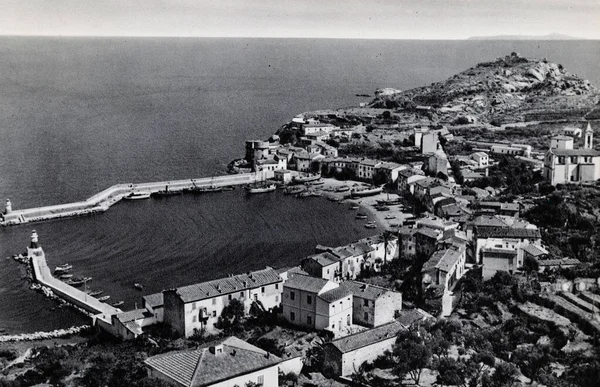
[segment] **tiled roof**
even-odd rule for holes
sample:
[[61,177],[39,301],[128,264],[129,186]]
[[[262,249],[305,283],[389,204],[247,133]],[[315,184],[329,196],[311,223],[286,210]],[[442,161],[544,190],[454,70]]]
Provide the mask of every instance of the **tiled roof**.
[[542,255],[548,254],[548,251],[541,247],[537,246],[533,244],[529,244],[523,248],[524,251],[531,255],[535,257]]
[[295,274],[284,283],[284,287],[290,288],[292,289],[303,290],[315,293],[319,293],[323,288],[329,281],[325,279],[299,274]]
[[329,303],[337,301],[345,297],[353,295],[350,291],[346,289],[341,287],[338,287],[321,294],[318,297],[325,301]]
[[371,300],[375,300],[388,292],[391,292],[392,290],[377,286],[357,281],[344,281],[340,283],[340,287],[345,289],[352,293],[354,297],[359,297],[365,299]]
[[447,249],[439,250],[433,253],[431,257],[424,265],[422,271],[424,272],[436,268],[447,273],[449,272],[459,259],[461,255],[464,251],[465,247],[464,245],[451,246],[451,247]]
[[390,170],[402,167],[406,167],[402,165],[397,163],[391,162],[383,162],[377,167],[381,169],[386,169]]
[[423,175],[423,173],[424,172],[413,169],[406,169],[399,171],[398,175],[406,178],[410,177],[414,175]]
[[339,262],[338,258],[334,255],[328,252],[324,252],[322,253],[316,254],[309,257],[307,258],[314,261],[323,267],[331,265],[336,264]]
[[541,235],[539,229],[511,228],[507,227],[475,227],[477,238],[506,238],[529,239],[537,239],[541,238]]
[[117,319],[122,322],[128,322],[145,318],[146,317],[151,317],[152,315],[145,309],[137,309],[133,310],[120,313],[116,315]]
[[484,256],[484,257],[493,258],[511,258],[517,255],[517,250],[500,248],[482,248],[482,252]]
[[206,299],[243,290],[251,289],[282,281],[277,272],[270,267],[265,269],[215,280],[191,285],[178,288],[176,292],[184,303]]
[[399,310],[399,317],[395,320],[402,325],[407,328],[416,322],[424,320],[427,318],[432,318],[434,317],[425,312],[420,309],[410,309],[406,310]]
[[438,231],[427,227],[423,227],[418,229],[417,234],[420,234],[426,236],[430,238],[437,239],[440,234]]
[[550,151],[554,154],[558,156],[588,156],[595,157],[600,156],[600,151],[597,151],[593,149],[583,149],[579,148],[581,149],[551,149]]
[[558,259],[542,260],[538,260],[539,267],[540,266],[547,266],[574,265],[579,265],[581,262],[577,259],[570,258],[567,258],[563,259]]
[[371,329],[357,333],[332,341],[329,345],[331,345],[338,349],[341,353],[345,353],[359,349],[397,336],[399,332],[406,328],[399,322],[392,322],[387,324]]
[[482,215],[474,218],[472,222],[474,226],[485,227],[506,227],[507,225],[503,220],[495,216],[486,215]]
[[162,293],[157,293],[144,296],[143,297],[146,303],[147,304],[153,308],[160,307],[164,306],[164,302],[163,293],[161,292]]
[[219,354],[212,353],[208,347],[191,350],[167,353],[154,356],[145,360],[145,364],[185,386],[192,387],[199,387],[211,385],[221,381],[225,381],[237,376],[243,375],[273,366],[281,362],[280,358],[266,352],[235,337],[231,337],[219,343],[223,345],[223,352]]
[[415,184],[425,188],[427,188],[435,184],[439,184],[436,179],[430,178],[431,177],[426,177],[426,178],[419,180],[415,183]]
[[378,165],[381,164],[381,161],[377,160],[369,159],[365,159],[360,162],[361,165],[372,166],[374,166],[373,167]]

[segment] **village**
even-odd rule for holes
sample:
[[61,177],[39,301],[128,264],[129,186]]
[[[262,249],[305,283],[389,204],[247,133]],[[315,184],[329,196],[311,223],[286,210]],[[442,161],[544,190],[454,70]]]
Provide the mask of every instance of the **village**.
[[[376,229],[374,235],[343,246],[315,246],[314,254],[303,258],[298,266],[257,270],[145,295],[141,309],[122,312],[118,310],[94,317],[94,325],[123,340],[139,340],[149,332],[166,331],[168,335],[211,344],[152,356],[143,361],[151,377],[179,386],[264,386],[293,385],[307,369],[322,378],[304,385],[332,383],[393,383],[397,378],[388,366],[388,375],[373,372],[373,365],[399,351],[400,340],[424,328],[436,329],[451,321],[476,330],[489,329],[503,320],[509,305],[499,306],[500,319],[492,312],[469,305],[473,280],[491,284],[501,281],[530,294],[526,303],[516,306],[527,319],[566,320],[568,326],[579,325],[571,340],[586,349],[585,336],[600,333],[598,282],[594,277],[567,277],[557,274],[587,266],[577,258],[558,255],[543,236],[540,226],[525,219],[522,215],[535,206],[534,198],[540,196],[540,186],[550,191],[563,184],[593,185],[600,177],[600,152],[594,150],[594,132],[589,122],[561,129],[552,136],[545,152],[526,144],[512,143],[474,142],[467,147],[446,127],[424,128],[419,126],[405,132],[401,146],[407,150],[406,163],[344,154],[340,143],[365,142],[367,132],[364,126],[341,128],[312,117],[296,117],[289,125],[296,137],[291,146],[275,134],[267,141],[247,141],[245,159],[234,164],[237,172],[255,172],[299,197],[322,196],[341,204],[340,208],[357,211],[356,220],[373,219],[364,226]],[[509,157],[539,175],[535,194],[506,197],[498,186],[480,186],[478,182],[491,182],[490,172]],[[252,344],[229,333],[243,333],[232,328],[248,318],[269,320],[273,330],[268,339],[254,340]],[[419,366],[409,367],[400,374],[418,384],[422,369],[433,367],[422,363],[418,378],[414,373]],[[28,253],[29,258],[45,255],[34,233]],[[510,378],[533,382],[533,375],[513,370]],[[436,381],[436,371],[430,371],[431,384]],[[315,351],[319,351],[318,365],[314,361]],[[530,285],[534,277],[537,288]]]

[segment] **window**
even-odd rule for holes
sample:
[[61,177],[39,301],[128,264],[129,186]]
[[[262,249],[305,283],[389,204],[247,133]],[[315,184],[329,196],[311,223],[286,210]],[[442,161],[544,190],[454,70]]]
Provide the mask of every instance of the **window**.
[[367,321],[369,320],[369,316],[368,312],[365,312],[364,315],[364,320]]
[[307,295],[307,304],[312,304],[312,297],[309,295]]
[[277,294],[275,297],[275,302],[279,302],[279,297]]
[[577,163],[577,157],[571,157],[571,163]]
[[254,300],[257,301],[258,299],[258,294],[254,294]]
[[295,314],[294,312],[290,312],[290,319],[291,321],[295,321]]
[[212,313],[212,317],[217,317],[217,313],[215,309]]
[[193,315],[193,320],[192,321],[193,323],[197,322],[197,316],[195,315]]
[[335,313],[335,304],[332,304],[332,308]]
[[192,310],[195,310],[196,308],[196,303],[195,301],[192,305]]
[[216,298],[213,298],[212,301],[212,305],[216,305]]
[[332,329],[335,329],[335,324],[332,324]]
[[312,325],[312,316],[307,316],[307,323],[308,325]]
[[244,292],[240,292],[240,298],[244,298]]
[[296,292],[292,291],[290,293],[290,298],[291,300],[295,300],[295,293]]
[[369,306],[369,301],[365,299],[364,302],[364,306]]
[[275,284],[275,289],[279,289],[279,284]]
[[347,314],[347,318],[346,323],[348,326],[351,325],[351,318],[350,314]]
[[259,375],[257,378],[257,384],[261,386],[264,385],[264,377],[263,375]]
[[265,287],[262,287],[261,289],[261,293],[265,293]]
[[232,296],[230,293],[228,296],[228,300],[231,301],[232,300]]

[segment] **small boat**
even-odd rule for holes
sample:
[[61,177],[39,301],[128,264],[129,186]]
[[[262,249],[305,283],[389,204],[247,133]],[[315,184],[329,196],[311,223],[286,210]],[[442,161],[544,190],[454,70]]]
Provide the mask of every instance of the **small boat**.
[[223,191],[223,188],[221,187],[214,186],[211,186],[207,187],[201,188],[203,193],[210,193],[219,192]]
[[124,301],[120,300],[122,301],[120,301],[113,303],[112,302],[112,306],[117,307],[122,306],[124,303]]
[[299,176],[293,178],[293,182],[298,183],[306,183],[314,181],[321,179],[321,175],[319,174],[315,174],[317,175],[311,175],[299,177]]
[[169,190],[168,184],[164,190],[158,191],[151,194],[151,197],[156,198],[160,198],[172,196],[181,195],[183,191],[175,191]]
[[85,277],[84,276],[83,281],[87,282],[92,280],[94,278],[90,277]]
[[110,300],[110,295],[106,295],[106,296],[99,297],[98,300],[99,301],[104,302],[108,300],[109,298]]
[[351,189],[347,186],[341,186],[337,188],[336,187],[336,192],[346,192],[350,190]]
[[75,287],[79,287],[83,285],[86,281],[83,279],[71,279],[66,281],[65,282],[65,283],[71,286]]
[[357,210],[361,207],[355,205],[349,208],[352,210]]
[[143,290],[143,288],[142,284],[138,283],[135,283],[134,285],[134,289],[142,291],[140,290]]
[[129,200],[135,200],[146,199],[150,198],[151,195],[150,192],[144,191],[141,191],[137,192],[133,192],[128,195],[124,197],[124,199]]
[[382,205],[389,205],[387,206],[394,205],[399,205],[401,204],[401,200],[399,199],[389,199],[387,200],[376,200],[377,204]]
[[222,191],[231,191],[235,190],[235,187],[233,186],[224,186],[223,188],[222,186]]
[[89,296],[96,297],[102,294],[103,292],[103,290],[98,290],[96,291],[92,291],[88,294],[91,295]]
[[305,191],[305,188],[300,186],[301,187],[291,187],[287,188],[284,192],[285,195],[293,195],[301,193]]
[[373,222],[369,222],[365,224],[365,228],[372,229],[376,228],[378,226]]
[[313,191],[306,191],[308,192],[303,192],[297,195],[297,197],[301,198],[312,197],[316,197],[321,196],[321,194]]
[[54,272],[57,273],[62,273],[66,272],[70,270],[72,270],[73,266],[69,264],[64,264],[56,267]]
[[62,274],[64,275],[60,275],[59,278],[62,279],[69,279],[73,277],[73,274]]
[[363,213],[357,213],[356,217],[354,218],[359,219],[367,219],[367,215]]
[[375,207],[377,211],[389,211],[390,209],[389,207],[385,206],[378,206],[376,207]]
[[276,187],[274,183],[269,185],[249,185],[245,187],[247,193],[250,194],[266,193],[275,191]]
[[307,184],[314,186],[320,185],[324,185],[325,182],[322,180],[318,180],[316,181],[310,182]]
[[375,195],[380,193],[384,190],[383,189],[382,187],[369,187],[371,188],[355,189],[351,190],[351,196],[354,197],[363,197]]
[[390,219],[395,219],[395,216],[391,215],[386,215],[385,219],[389,220]]

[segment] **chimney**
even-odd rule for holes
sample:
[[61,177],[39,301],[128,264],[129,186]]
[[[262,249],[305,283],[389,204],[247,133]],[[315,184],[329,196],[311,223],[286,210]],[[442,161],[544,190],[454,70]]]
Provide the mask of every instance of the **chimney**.
[[220,345],[210,346],[209,348],[209,352],[215,355],[219,355],[223,353],[223,344],[218,344]]

